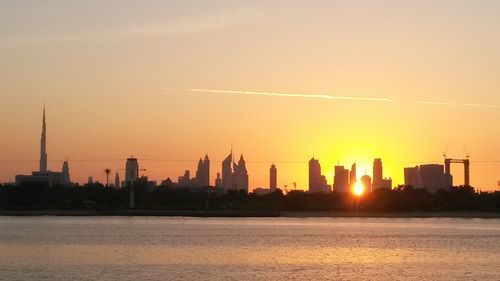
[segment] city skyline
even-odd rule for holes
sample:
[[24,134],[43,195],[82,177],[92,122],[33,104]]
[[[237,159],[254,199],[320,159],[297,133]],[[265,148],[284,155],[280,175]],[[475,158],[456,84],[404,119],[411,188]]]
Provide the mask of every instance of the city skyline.
[[[0,26],[9,27],[0,30],[0,90],[2,101],[0,105],[0,182],[12,182],[15,174],[28,174],[38,167],[41,104],[46,101],[48,112],[48,168],[59,171],[63,161],[69,159],[72,181],[85,183],[89,175],[100,181],[105,180],[104,168],[122,169],[127,157],[133,155],[139,159],[146,175],[159,181],[167,177],[175,179],[187,169],[195,172],[199,156],[208,153],[211,159],[210,179],[216,179],[217,168],[233,144],[235,155],[244,154],[251,187],[267,186],[269,165],[274,161],[279,169],[278,186],[308,187],[308,160],[313,156],[321,160],[322,172],[329,185],[333,184],[335,165],[350,167],[355,161],[358,179],[366,171],[371,177],[373,158],[383,158],[385,175],[391,177],[393,185],[404,183],[403,168],[431,164],[443,164],[445,151],[449,158],[465,159],[469,152],[471,185],[486,190],[495,190],[500,176],[500,100],[497,74],[500,70],[500,20],[500,3],[492,1],[317,1],[313,4],[302,1],[218,1],[211,3],[196,1],[153,1],[147,4],[125,1],[49,2],[45,4],[9,1],[0,3]],[[463,169],[457,165],[450,168],[456,184],[464,182]]]
[[[309,162],[308,188],[301,188],[313,193],[318,192],[336,192],[345,193],[352,192],[358,183],[357,190],[371,191],[382,188],[392,189],[398,186],[411,186],[415,188],[424,188],[431,192],[435,192],[441,188],[463,185],[470,186],[470,164],[469,155],[466,150],[466,159],[456,159],[448,158],[445,150],[444,155],[444,165],[436,164],[425,164],[413,167],[404,167],[404,184],[393,185],[392,177],[384,177],[382,158],[375,158],[373,162],[372,183],[367,179],[371,178],[366,172],[357,176],[357,165],[355,161],[349,170],[338,164],[335,166],[333,183],[329,185],[326,177],[322,174],[320,160],[312,157]],[[237,163],[234,159],[232,146],[229,154],[221,163],[220,171],[217,171],[217,177],[211,183],[210,178],[210,160],[207,153],[203,158],[199,158],[195,176],[191,178],[191,170],[185,170],[183,175],[178,177],[177,182],[172,181],[170,177],[160,179],[161,185],[165,184],[169,185],[176,184],[181,187],[205,187],[212,186],[226,191],[231,190],[243,190],[247,192],[254,190],[265,192],[262,188],[267,186],[250,186],[248,171],[242,153]],[[31,175],[16,175],[16,184],[43,182],[50,185],[78,183],[71,181],[68,160],[64,160],[61,172],[50,171],[47,166],[48,156],[46,147],[47,140],[46,108],[44,104],[42,116],[42,123],[40,143],[39,171],[33,171]],[[115,188],[132,185],[141,177],[140,172],[148,169],[140,169],[138,159],[132,156],[127,159],[124,171],[125,182],[119,182],[119,168],[115,172]],[[464,184],[453,184],[453,176],[451,170],[451,163],[464,164]],[[268,190],[276,190],[278,186],[276,165],[273,161],[269,171],[269,183]],[[109,175],[113,170],[106,168],[106,187],[109,182]],[[94,178],[91,174],[88,178],[88,183],[93,183]],[[156,178],[151,184],[157,185],[158,180]],[[278,187],[287,190],[288,185]],[[297,182],[292,182],[295,190]]]

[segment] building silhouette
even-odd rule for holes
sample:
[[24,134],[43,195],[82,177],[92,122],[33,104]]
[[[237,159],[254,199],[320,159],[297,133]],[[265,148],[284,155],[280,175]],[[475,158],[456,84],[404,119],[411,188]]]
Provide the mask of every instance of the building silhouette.
[[125,178],[124,185],[126,186],[133,185],[136,180],[137,182],[139,171],[139,166],[137,158],[131,157],[129,158],[128,158],[126,162],[125,173]]
[[449,188],[448,183],[449,178],[447,176],[445,172],[445,166],[438,164],[424,164],[426,165],[415,166],[417,167],[404,168],[404,178],[405,186],[412,186],[415,188],[424,188],[430,192],[434,193],[440,189],[444,189]]
[[61,177],[61,183],[64,185],[69,185],[71,181],[70,180],[70,174],[68,161],[64,161],[62,168]]
[[270,182],[269,186],[272,191],[273,189],[273,191],[277,189],[277,170],[275,164],[273,163],[270,168]]
[[196,177],[194,181],[196,186],[209,186],[210,184],[210,161],[207,154],[206,154],[203,160],[200,158],[198,163],[198,167],[196,173]]
[[376,158],[375,160],[374,158],[373,169],[373,177],[372,190],[374,190],[382,188],[388,189],[392,189],[392,179],[390,178],[383,178],[383,170],[382,161],[380,158]]
[[447,187],[452,187],[453,185],[453,177],[451,174],[451,164],[454,163],[460,163],[464,165],[464,186],[470,186],[470,160],[468,159],[469,155],[468,154],[466,159],[459,159],[445,158],[445,162],[444,163],[446,179],[447,183]]
[[48,158],[46,149],[47,141],[46,110],[44,105],[43,113],[42,122],[42,129],[40,143],[40,152],[39,167],[39,171],[35,171],[30,175],[16,175],[15,179],[16,185],[33,184],[38,184],[51,186],[58,185],[70,185],[69,170],[69,166],[67,160],[63,164],[61,172],[53,172],[48,170],[47,161]]
[[222,163],[222,188],[227,191],[228,190],[244,190],[248,193],[249,183],[249,178],[245,160],[241,154],[238,163],[233,161],[233,151],[226,157]]
[[42,130],[40,144],[40,158],[39,171],[42,172],[47,172],[47,162],[46,143],[46,116],[45,105],[43,111]]
[[335,192],[339,192],[343,193],[348,192],[349,182],[349,170],[345,169],[344,166],[336,165],[334,168],[334,173],[335,171],[334,177],[334,181],[333,188]]
[[362,185],[366,191],[371,192],[372,190],[372,186],[371,179],[369,175],[363,175],[360,180]]
[[235,190],[245,190],[247,193],[249,188],[248,179],[248,172],[246,167],[246,163],[243,157],[243,155],[240,155],[240,158],[237,164],[233,162],[233,176],[232,183],[234,187]]
[[183,175],[178,177],[178,185],[182,187],[192,187],[192,184],[193,182],[190,177],[190,171],[186,169]]
[[407,186],[411,186],[415,188],[423,188],[423,186],[422,179],[420,174],[420,170],[418,166],[414,166],[416,167],[408,167],[404,168],[404,185]]
[[222,182],[221,175],[218,171],[215,181],[215,188],[222,188]]
[[119,174],[120,173],[116,172],[115,177],[115,188],[120,188],[120,179]]
[[375,158],[373,164],[373,172],[372,174],[373,178],[373,182],[372,186],[373,190],[375,190],[381,188],[382,184],[383,174],[382,162],[380,158]]
[[357,174],[356,167],[356,163],[353,163],[351,167],[351,169],[349,173],[349,185],[351,188],[352,189],[357,181]]
[[325,177],[321,173],[321,166],[318,159],[315,159],[314,157],[310,159],[309,164],[309,192],[313,193],[320,192],[328,192],[330,191]]
[[233,176],[232,165],[233,160],[232,159],[232,150],[231,153],[223,160],[222,165],[222,188],[225,190],[229,190],[233,188],[232,180]]

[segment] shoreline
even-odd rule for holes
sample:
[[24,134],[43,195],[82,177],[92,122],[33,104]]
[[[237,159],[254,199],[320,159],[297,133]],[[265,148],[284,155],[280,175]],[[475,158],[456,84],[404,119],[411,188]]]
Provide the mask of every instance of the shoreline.
[[0,216],[69,216],[80,217],[103,216],[144,217],[154,216],[155,217],[210,217],[233,218],[270,218],[274,217],[287,218],[500,218],[500,212],[480,212],[476,211],[462,212],[426,212],[424,211],[418,212],[344,212],[334,211],[310,212],[242,212],[188,211],[150,210],[0,210]]

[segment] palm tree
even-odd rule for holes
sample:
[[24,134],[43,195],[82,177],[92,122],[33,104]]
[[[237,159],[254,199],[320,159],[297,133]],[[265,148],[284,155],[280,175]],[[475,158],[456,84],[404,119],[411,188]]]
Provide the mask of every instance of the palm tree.
[[109,181],[109,174],[111,173],[111,169],[107,168],[103,171],[106,173],[106,187],[108,187]]

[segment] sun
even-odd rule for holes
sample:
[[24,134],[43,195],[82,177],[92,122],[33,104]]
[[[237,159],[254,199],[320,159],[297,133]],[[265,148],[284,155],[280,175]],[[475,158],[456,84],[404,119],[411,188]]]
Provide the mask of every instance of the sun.
[[364,188],[361,182],[356,182],[353,188],[353,194],[356,196],[361,196],[363,194],[364,190]]

